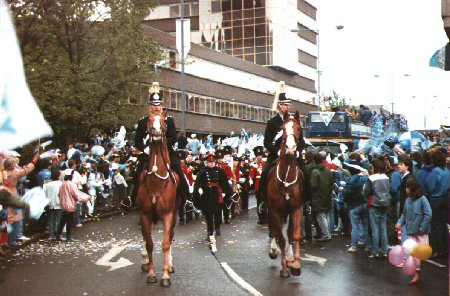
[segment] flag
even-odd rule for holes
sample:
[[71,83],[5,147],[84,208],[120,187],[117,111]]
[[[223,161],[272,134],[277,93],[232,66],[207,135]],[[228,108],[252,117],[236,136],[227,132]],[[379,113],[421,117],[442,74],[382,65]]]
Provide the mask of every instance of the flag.
[[30,142],[36,139],[52,135],[52,130],[44,118],[31,93],[26,82],[22,58],[9,10],[7,5],[4,0],[0,0],[0,102],[0,151],[5,150],[12,149]]

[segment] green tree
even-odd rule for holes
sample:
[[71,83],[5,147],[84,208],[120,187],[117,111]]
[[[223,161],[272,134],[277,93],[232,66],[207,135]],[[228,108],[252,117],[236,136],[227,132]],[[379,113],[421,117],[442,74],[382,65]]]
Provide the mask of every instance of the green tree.
[[333,90],[333,96],[329,96],[325,99],[328,103],[330,107],[330,108],[337,107],[338,107],[343,111],[344,109],[349,107],[349,105],[347,102],[345,97],[340,97],[338,93],[337,92]]
[[10,5],[15,22],[29,86],[45,117],[55,131],[54,140],[61,146],[69,141],[85,140],[93,130],[107,131],[117,130],[122,124],[129,130],[142,111],[142,106],[131,105],[127,103],[129,98],[139,96],[138,82],[153,77],[150,65],[161,59],[161,49],[146,36],[141,25],[142,21],[149,13],[154,1],[134,0],[112,0],[104,1],[82,0],[63,1],[45,0],[31,0],[27,1],[11,0]]

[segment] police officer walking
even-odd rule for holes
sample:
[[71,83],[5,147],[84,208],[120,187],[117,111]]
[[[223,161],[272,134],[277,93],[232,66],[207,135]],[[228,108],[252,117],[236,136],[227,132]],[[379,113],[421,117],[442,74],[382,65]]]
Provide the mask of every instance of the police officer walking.
[[[207,162],[207,166],[200,171],[195,182],[193,191],[194,199],[194,205],[200,208],[204,214],[207,226],[207,233],[208,237],[213,236],[215,230],[217,236],[221,234],[220,226],[222,222],[222,207],[231,201],[232,189],[228,182],[224,172],[220,167],[216,166],[216,158],[212,153],[206,157]],[[222,194],[223,191],[225,194],[225,200]]]

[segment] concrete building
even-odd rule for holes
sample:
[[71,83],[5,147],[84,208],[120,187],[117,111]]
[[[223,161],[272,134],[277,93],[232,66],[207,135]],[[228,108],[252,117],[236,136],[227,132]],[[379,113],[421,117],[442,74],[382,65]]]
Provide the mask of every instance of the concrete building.
[[[292,75],[246,61],[200,45],[192,44],[185,65],[185,78],[186,126],[187,132],[220,134],[227,135],[231,132],[238,133],[243,129],[258,133],[264,131],[267,120],[276,114],[271,109],[275,92],[279,81],[285,81],[287,85],[287,93],[292,95],[294,100],[291,110],[298,110],[302,115],[303,126],[304,126],[307,112],[318,109],[315,105],[301,102],[301,95],[314,91],[314,82],[298,75]],[[163,89],[164,105],[168,109],[175,120],[177,127],[181,130],[182,122],[182,101],[180,81],[180,65],[176,47],[175,36],[150,27],[144,26],[145,30],[153,40],[157,41],[166,53],[166,59],[156,65],[157,76],[154,80],[159,82]],[[130,99],[131,104],[146,104],[148,96],[148,91],[152,80],[140,82],[140,98]]]
[[[211,131],[227,134],[231,131],[240,131],[242,127],[249,128],[256,132],[263,131],[268,118],[275,114],[270,109],[279,80],[285,81],[287,93],[295,102],[292,109],[300,111],[305,116],[309,110],[316,110],[317,46],[317,35],[314,31],[316,15],[316,7],[304,0],[205,0],[198,1],[184,0],[184,16],[190,19],[191,27],[190,33],[191,49],[185,63],[186,83],[186,128],[193,132]],[[165,88],[165,96],[171,98],[170,103],[166,102],[166,107],[175,111],[176,126],[180,126],[177,112],[181,111],[180,62],[180,58],[175,45],[176,19],[180,18],[180,1],[170,0],[160,0],[155,8],[143,23],[149,35],[164,48],[167,57],[157,65],[159,77],[155,79]],[[143,99],[147,93],[149,81],[141,85]],[[301,29],[298,34],[290,31],[294,29]]]

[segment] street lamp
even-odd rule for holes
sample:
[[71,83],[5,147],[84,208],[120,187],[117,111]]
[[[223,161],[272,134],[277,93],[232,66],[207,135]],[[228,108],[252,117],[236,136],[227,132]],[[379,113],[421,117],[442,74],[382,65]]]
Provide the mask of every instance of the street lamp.
[[[321,74],[320,69],[320,38],[319,31],[318,29],[300,28],[296,28],[298,29],[294,29],[290,30],[291,32],[298,33],[302,31],[306,31],[315,32],[317,36],[317,91],[318,105],[319,109],[321,107],[320,88],[320,78]],[[342,30],[344,27],[343,25],[338,25],[334,27],[338,30]]]
[[[390,75],[391,81],[391,113],[394,114],[394,75],[392,74]],[[409,77],[412,75],[404,73],[406,74],[403,74],[403,77]],[[376,74],[374,76],[375,78],[379,78],[383,76]]]

